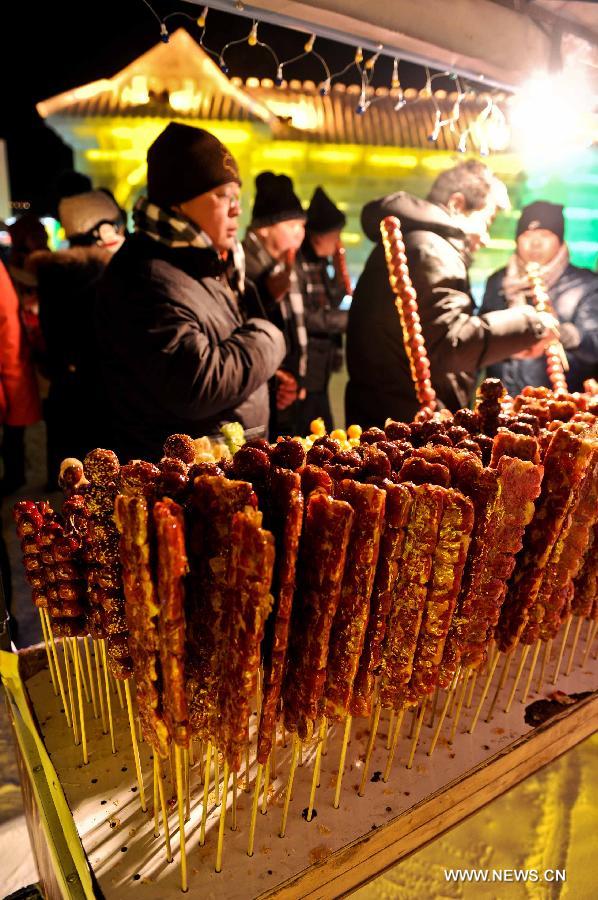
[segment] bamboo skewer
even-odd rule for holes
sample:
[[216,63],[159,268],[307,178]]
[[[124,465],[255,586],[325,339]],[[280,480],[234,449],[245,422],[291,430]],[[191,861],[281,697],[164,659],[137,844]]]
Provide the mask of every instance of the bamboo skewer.
[[428,725],[432,728],[435,720],[440,690],[438,684],[435,689],[434,694],[433,702],[431,710],[431,717]]
[[[147,808],[139,755],[139,750],[136,736],[130,687],[130,680],[126,679],[124,684],[131,735],[136,772],[139,789],[141,808],[143,812],[146,812]],[[176,744],[175,746],[175,754],[176,752]]]
[[468,682],[472,671],[470,668],[466,668],[462,678],[462,683],[457,706],[449,737],[449,743],[453,742],[456,734],[465,697]]
[[269,788],[270,782],[271,760],[271,751],[266,762],[264,784],[262,800],[261,813],[263,815],[267,814],[267,805]]
[[413,737],[414,732],[418,714],[418,708],[416,705],[412,710],[411,722],[408,734],[408,738],[410,741]]
[[96,685],[94,684],[93,671],[91,661],[91,656],[87,637],[83,637],[83,644],[85,652],[87,669],[91,693],[94,716],[95,720],[99,717],[96,693]]
[[561,643],[557,660],[553,677],[552,684],[555,685],[557,681],[560,670],[565,649],[572,620],[572,616],[569,616],[565,624],[562,642]]
[[527,700],[530,690],[532,680],[541,646],[540,640],[538,639],[535,646],[528,674],[523,693],[522,693],[521,701],[524,705]]
[[316,788],[319,786],[319,776],[324,739],[327,725],[327,720],[325,716],[321,720],[318,736],[318,743],[315,760],[309,801],[306,819],[308,823],[312,819]]
[[472,734],[475,728],[482,708],[488,694],[491,682],[498,664],[499,656],[498,651],[494,656],[487,675],[482,694],[479,701],[468,733]]
[[236,832],[237,828],[237,797],[238,789],[237,776],[237,772],[233,771],[232,781],[233,787],[232,813],[231,830]]
[[229,763],[225,756],[224,762],[223,775],[222,801],[220,814],[218,840],[217,847],[215,871],[219,874],[222,870],[222,862],[224,835],[226,816],[229,779]]
[[100,708],[102,723],[102,728],[103,734],[107,734],[108,730],[104,700],[104,692],[102,684],[100,661],[100,647],[99,643],[95,643],[94,650],[94,657],[97,683]]
[[114,754],[117,752],[115,742],[114,728],[113,721],[111,700],[110,691],[109,675],[107,663],[107,659],[105,642],[102,638],[100,642],[104,672],[108,715],[109,725],[109,729],[111,737],[112,753]]
[[205,845],[205,835],[209,794],[210,773],[211,767],[212,744],[209,740],[207,744],[204,778],[204,786],[203,797],[202,816],[200,830],[200,846]]
[[298,760],[300,742],[297,733],[293,733],[293,742],[292,755],[283,810],[280,833],[279,834],[281,838],[285,836],[288,813],[294,778]]
[[394,723],[395,713],[394,709],[391,709],[389,720],[388,728],[388,732],[386,744],[386,749],[389,750],[391,746],[393,733],[393,727]]
[[193,767],[195,760],[194,755],[193,742],[192,738],[189,742],[189,746],[187,751],[188,757],[188,762],[190,767]]
[[159,790],[158,783],[157,760],[157,753],[154,753],[153,766],[153,794],[154,816],[154,836],[158,838],[160,834],[159,827]]
[[80,743],[76,707],[74,697],[72,679],[66,640],[64,637],[62,640],[64,659],[67,676],[67,683],[70,707],[73,730],[74,742],[77,747]]
[[509,673],[514,652],[516,648],[514,647],[504,656],[504,663],[500,678],[492,701],[485,720],[487,723],[491,721],[494,709],[506,681]]
[[190,773],[189,750],[186,748],[182,748],[185,796],[185,822],[190,821]]
[[258,762],[257,769],[252,806],[248,843],[247,855],[251,857],[253,854],[255,831],[257,816],[260,789],[263,770],[263,765]]
[[270,756],[271,758],[271,778],[276,780],[276,736],[276,729],[274,726],[273,733],[272,744]]
[[38,610],[41,624],[50,675],[54,693],[57,697],[59,692],[50,645],[48,635],[46,622],[43,613],[43,611],[40,607]]
[[342,745],[337,776],[333,806],[337,810],[340,804],[340,794],[344,773],[345,763],[348,744],[351,730],[352,717],[349,713],[345,719]]
[[590,625],[587,636],[586,643],[582,660],[582,666],[585,666],[589,653],[591,647],[598,627],[598,621],[594,621],[590,620]]
[[[82,665],[80,665],[80,678],[84,693],[85,697],[87,703],[91,703],[91,697],[89,688],[87,682],[87,680],[84,669]],[[81,655],[79,652],[79,658]],[[77,640],[73,638],[72,640]]]
[[248,737],[248,739],[245,751],[245,787],[244,789],[246,793],[250,793],[250,742]]
[[383,777],[383,781],[387,783],[389,779],[391,769],[395,754],[405,710],[405,707],[401,707],[396,716],[396,721],[388,756]]
[[60,695],[68,727],[72,728],[72,721],[64,687],[59,657],[47,610],[40,610],[42,618],[45,622],[48,635],[57,678],[58,682]]
[[565,674],[568,676],[571,672],[573,665],[574,658],[578,643],[583,620],[580,615],[577,620],[573,641],[571,649]]
[[[187,861],[184,826],[185,825],[184,806],[183,761],[182,762],[183,752],[175,743],[174,748],[176,779],[176,785],[178,812],[180,844],[181,891],[184,893],[188,891],[187,870]],[[128,681],[125,681],[125,689],[127,696],[127,705],[129,705],[129,698]]]
[[531,645],[527,644],[523,646],[513,685],[503,712],[508,713],[511,707],[525,664]]
[[121,686],[119,680],[115,678],[116,691],[118,696],[119,702],[121,709],[124,709],[124,704]]
[[546,674],[546,670],[550,660],[552,647],[552,639],[549,639],[545,644],[541,669],[536,688],[536,692],[540,693]]
[[378,701],[375,708],[373,720],[369,735],[361,781],[358,792],[359,797],[364,797],[366,783],[369,772],[369,768],[374,745],[379,723],[381,711],[381,703]]
[[412,768],[415,754],[418,744],[424,717],[425,711],[427,704],[427,698],[424,698],[421,704],[417,718],[415,730],[412,743],[410,755],[406,766],[407,770]]
[[77,638],[70,638],[71,642],[70,646],[73,659],[79,711],[83,764],[87,765],[89,761],[87,747],[87,742],[85,720],[83,698],[80,657]]
[[214,768],[215,790],[215,800],[217,806],[220,802],[220,759],[219,750],[214,746],[213,756],[214,754]]
[[475,690],[477,680],[479,673],[477,669],[473,671],[473,677],[471,678],[467,700],[465,704],[466,709],[470,709],[473,701],[473,697]]
[[167,862],[171,863],[173,859],[171,849],[169,827],[163,780],[161,761],[157,753],[154,752],[154,762],[157,772],[158,788],[164,832],[167,855]]
[[452,696],[456,689],[461,673],[461,668],[459,667],[455,673],[452,681],[446,694],[446,696],[439,720],[433,735],[431,744],[428,752],[428,756],[431,756],[434,751],[437,742],[443,725]]

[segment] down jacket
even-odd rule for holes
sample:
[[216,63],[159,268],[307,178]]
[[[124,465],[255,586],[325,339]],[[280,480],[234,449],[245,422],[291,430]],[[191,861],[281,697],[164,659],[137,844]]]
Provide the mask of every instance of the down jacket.
[[276,327],[260,316],[259,300],[250,283],[240,297],[230,287],[224,264],[213,248],[171,248],[138,233],[131,237],[115,255],[103,277],[96,305],[96,333],[111,415],[113,445],[122,460],[141,457],[152,461],[161,458],[164,439],[171,433],[186,433],[194,437],[217,433],[223,422],[238,421],[253,435],[266,435],[269,409],[267,381],[277,369],[285,353],[284,337]]
[[411,280],[417,293],[421,323],[431,365],[432,382],[441,405],[453,411],[469,403],[475,384],[477,370],[533,346],[544,331],[534,310],[530,306],[475,315],[468,277],[469,256],[464,232],[454,225],[449,214],[439,206],[400,192],[366,205],[362,212],[362,226],[366,235],[376,244],[357,283],[349,315],[347,338],[347,364],[349,375],[345,401],[347,422],[382,427],[387,417],[409,421],[419,409],[404,347],[401,327],[389,281],[379,226],[384,216],[397,216],[401,222]]

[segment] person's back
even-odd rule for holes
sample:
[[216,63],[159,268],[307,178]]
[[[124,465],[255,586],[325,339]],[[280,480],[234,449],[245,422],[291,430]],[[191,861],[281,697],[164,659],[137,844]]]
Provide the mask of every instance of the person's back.
[[387,216],[398,216],[402,227],[410,276],[417,295],[422,329],[431,366],[432,382],[440,405],[455,410],[469,403],[477,371],[483,365],[535,346],[540,339],[545,339],[550,317],[544,321],[531,309],[508,310],[480,317],[475,314],[469,289],[468,268],[471,255],[487,238],[487,229],[499,204],[496,180],[481,163],[469,162],[444,173],[435,181],[427,201],[400,192],[366,205],[362,212],[362,225],[367,236],[375,243],[355,290],[349,316],[347,336],[347,363],[349,374],[345,403],[347,423],[382,426],[388,417],[409,421],[419,409],[406,355],[399,318],[389,280],[379,229],[381,220]]

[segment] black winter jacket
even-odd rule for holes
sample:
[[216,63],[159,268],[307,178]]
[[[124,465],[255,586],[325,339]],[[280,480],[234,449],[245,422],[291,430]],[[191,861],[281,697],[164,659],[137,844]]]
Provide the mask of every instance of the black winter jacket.
[[152,460],[161,458],[163,441],[171,433],[189,433],[192,437],[215,434],[222,423],[237,420],[256,434],[266,434],[268,419],[268,380],[276,370],[284,354],[284,338],[278,329],[263,318],[254,316],[261,310],[254,289],[249,283],[241,299],[231,290],[223,262],[213,249],[170,248],[137,233],[116,254],[102,279],[96,311],[96,325],[103,370],[111,406],[114,445],[121,458],[141,457]]
[[382,427],[387,417],[409,421],[419,409],[404,347],[401,327],[389,281],[379,227],[381,220],[388,215],[398,216],[402,227],[411,279],[418,296],[419,312],[431,366],[432,381],[440,403],[453,411],[469,403],[478,369],[532,346],[544,331],[534,310],[526,307],[489,313],[483,316],[475,315],[468,280],[469,256],[466,249],[466,235],[452,223],[450,215],[439,206],[400,192],[366,205],[362,212],[362,226],[367,236],[376,244],[357,283],[349,315],[347,338],[347,362],[349,377],[345,400],[347,423]]
[[[565,349],[570,368],[565,377],[570,391],[583,391],[583,381],[598,375],[598,276],[589,270],[569,264],[559,280],[550,288],[549,293],[556,314],[561,324],[561,341]],[[551,387],[547,373],[545,356],[535,359],[522,360],[510,359],[488,367],[488,376],[501,378],[511,396],[517,396],[526,385]],[[488,281],[481,311],[482,314],[507,308],[507,302],[502,286],[506,268],[492,274]]]

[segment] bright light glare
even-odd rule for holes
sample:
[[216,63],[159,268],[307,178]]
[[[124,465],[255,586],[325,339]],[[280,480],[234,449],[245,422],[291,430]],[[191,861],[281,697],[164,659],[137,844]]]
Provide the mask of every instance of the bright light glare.
[[560,159],[574,151],[588,147],[592,141],[592,98],[590,92],[578,75],[564,71],[556,75],[538,74],[523,86],[520,92],[514,97],[510,107],[510,120],[514,145],[525,155],[538,156],[544,159]]

